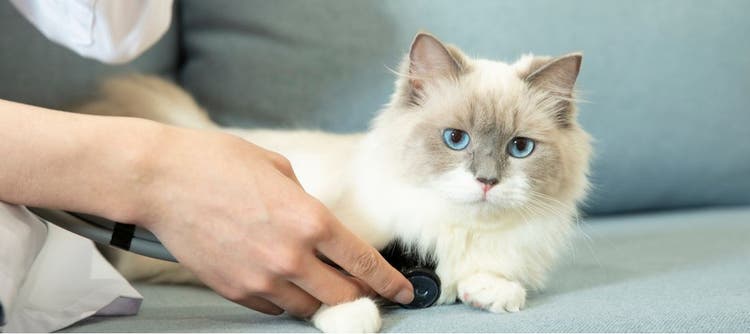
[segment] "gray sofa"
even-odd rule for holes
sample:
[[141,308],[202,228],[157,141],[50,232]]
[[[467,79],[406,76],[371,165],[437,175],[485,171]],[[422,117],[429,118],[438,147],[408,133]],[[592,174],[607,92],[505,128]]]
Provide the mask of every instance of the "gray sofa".
[[[252,127],[311,127],[340,132],[361,130],[391,94],[393,77],[386,67],[395,67],[416,31],[424,29],[476,56],[511,61],[526,52],[555,55],[578,50],[585,52],[579,87],[586,102],[580,106],[580,120],[596,139],[592,179],[594,187],[574,247],[552,275],[547,289],[532,293],[526,309],[518,314],[495,315],[457,304],[420,310],[388,309],[383,331],[420,332],[445,331],[611,331],[750,331],[750,111],[750,46],[748,42],[750,2],[744,1],[522,1],[304,1],[189,1],[177,2],[175,19],[169,33],[152,49],[130,65],[110,66],[83,59],[45,39],[6,2],[0,2],[0,98],[63,109],[89,97],[100,79],[123,72],[155,73],[173,79],[192,92],[218,123]],[[134,317],[92,318],[70,327],[65,331],[257,331],[261,332],[315,331],[312,327],[292,318],[264,316],[227,302],[209,291],[193,287],[136,285],[145,298],[141,312]]]

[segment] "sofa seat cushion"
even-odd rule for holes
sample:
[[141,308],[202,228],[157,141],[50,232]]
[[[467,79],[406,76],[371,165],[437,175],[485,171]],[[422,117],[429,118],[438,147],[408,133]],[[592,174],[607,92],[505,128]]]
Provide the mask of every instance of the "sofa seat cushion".
[[[742,332],[750,329],[750,290],[748,283],[750,266],[750,207],[632,215],[587,220],[580,225],[580,232],[569,254],[550,278],[548,286],[544,291],[531,293],[525,310],[512,314],[493,314],[458,304],[418,310],[389,309],[384,315],[384,331],[407,332],[678,332]],[[139,283],[138,288],[145,298],[140,314],[130,317],[90,319],[64,330],[86,332],[167,332],[316,332],[314,328],[303,322],[287,316],[273,317],[250,311],[223,299],[208,290],[194,287],[145,285]]]

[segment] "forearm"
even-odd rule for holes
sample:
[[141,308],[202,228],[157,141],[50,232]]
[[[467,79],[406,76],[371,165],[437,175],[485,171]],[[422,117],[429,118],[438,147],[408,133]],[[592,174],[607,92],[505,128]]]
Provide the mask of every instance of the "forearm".
[[139,194],[141,186],[147,182],[149,155],[163,128],[156,123],[143,120],[108,117],[99,117],[66,113],[0,100],[0,200],[15,204],[60,209],[89,213],[120,220],[133,220],[137,210],[144,200]]

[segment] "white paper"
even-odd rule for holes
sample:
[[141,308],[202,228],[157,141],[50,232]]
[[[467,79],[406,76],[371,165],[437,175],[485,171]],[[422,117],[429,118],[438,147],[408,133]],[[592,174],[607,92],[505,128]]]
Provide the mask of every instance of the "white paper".
[[[2,303],[11,307],[6,312],[6,325],[2,330],[12,332],[48,332],[61,329],[95,314],[108,315],[128,315],[137,313],[142,297],[102,256],[91,241],[62,229],[49,223],[46,241],[30,268],[12,303]],[[33,219],[38,223],[38,219],[26,210],[22,209],[27,214],[19,218],[25,219],[27,223]],[[10,225],[6,221],[0,220],[0,225]],[[8,207],[0,207],[0,215],[3,210]],[[10,210],[18,210],[16,206]],[[2,241],[7,238],[3,236]]]

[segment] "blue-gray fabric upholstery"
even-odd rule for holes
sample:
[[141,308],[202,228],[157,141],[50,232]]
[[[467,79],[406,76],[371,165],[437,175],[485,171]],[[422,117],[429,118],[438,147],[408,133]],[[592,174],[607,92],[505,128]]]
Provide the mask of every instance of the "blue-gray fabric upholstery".
[[[675,213],[639,214],[586,220],[567,258],[551,276],[547,290],[530,294],[526,310],[513,314],[493,314],[458,304],[418,310],[391,310],[384,314],[384,331],[403,332],[707,332],[750,332],[750,207],[733,209],[685,211]],[[137,285],[145,298],[140,315],[133,317],[91,319],[67,330],[83,332],[143,332],[181,331],[186,332],[311,332],[316,330],[305,323],[286,316],[272,317],[250,311],[222,299],[208,290],[191,287]]]

